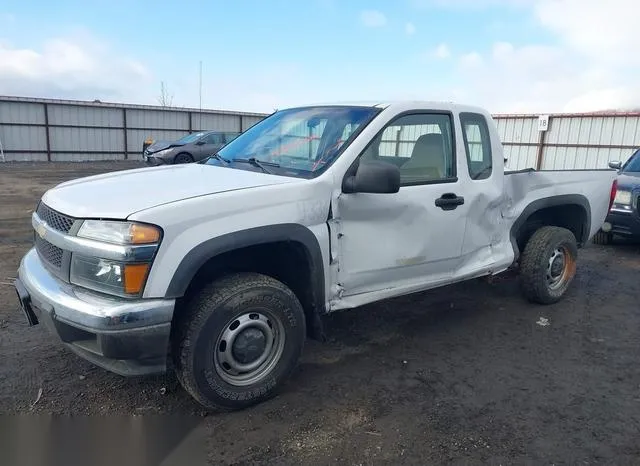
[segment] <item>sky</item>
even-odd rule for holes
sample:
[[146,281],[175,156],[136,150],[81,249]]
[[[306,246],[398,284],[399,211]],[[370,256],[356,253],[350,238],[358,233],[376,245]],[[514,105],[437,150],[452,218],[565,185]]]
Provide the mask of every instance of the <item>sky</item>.
[[527,113],[576,112],[640,107],[640,0],[385,0],[271,0],[199,1],[95,0],[91,2],[71,0],[5,0],[0,3],[0,95],[10,95],[150,104],[158,104],[163,82],[174,106],[199,107],[200,98],[200,62],[202,66],[202,108],[264,112],[295,105],[334,101],[442,100],[483,106],[493,113]]

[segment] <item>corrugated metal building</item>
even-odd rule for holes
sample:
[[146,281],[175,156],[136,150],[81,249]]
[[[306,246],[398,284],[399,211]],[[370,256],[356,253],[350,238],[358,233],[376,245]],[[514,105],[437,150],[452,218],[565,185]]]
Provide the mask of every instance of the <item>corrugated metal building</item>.
[[[189,132],[198,130],[243,131],[264,118],[265,114],[181,108],[26,98],[0,96],[0,143],[7,161],[64,161],[137,159],[141,157],[143,140],[150,137],[155,140],[174,140]],[[605,168],[610,160],[625,161],[640,145],[640,113],[593,113],[587,114],[517,115],[494,115],[510,168],[570,169]],[[398,134],[384,134],[383,150],[391,152],[404,149],[404,139],[413,140],[411,135],[402,135],[402,141],[398,141]],[[301,137],[313,136],[319,129],[300,128]]]
[[151,106],[43,99],[0,96],[0,142],[6,161],[71,161],[141,159],[143,141],[149,137],[155,140],[174,140],[190,132],[199,130],[242,131],[264,118],[265,114],[192,109],[188,108],[166,108]]
[[536,115],[494,115],[503,144],[509,167],[514,169],[533,168],[548,170],[607,168],[608,162],[615,160],[626,161],[640,146],[640,113],[600,113]]

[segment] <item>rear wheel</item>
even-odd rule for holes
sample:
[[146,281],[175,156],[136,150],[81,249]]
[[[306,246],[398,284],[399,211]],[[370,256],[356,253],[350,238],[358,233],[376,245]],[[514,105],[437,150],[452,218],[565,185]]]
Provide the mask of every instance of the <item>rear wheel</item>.
[[564,228],[551,226],[546,226],[539,229],[531,236],[524,249],[520,262],[520,280],[523,293],[528,300],[541,304],[549,304],[557,302],[563,297],[572,282],[576,272],[576,264],[578,252],[575,238],[572,232]]
[[243,273],[228,276],[214,282],[207,287],[188,304],[182,317],[178,321],[174,341],[174,355],[177,376],[185,390],[205,407],[214,410],[232,410],[241,409],[261,402],[275,395],[296,366],[302,351],[306,333],[304,312],[298,299],[290,289],[280,282],[270,277],[254,273]]
[[191,163],[195,161],[194,160],[193,158],[190,154],[186,153],[180,153],[175,157],[174,162],[177,164]]
[[593,239],[593,243],[600,245],[608,245],[612,242],[613,238],[613,236],[611,232],[605,232],[601,230],[600,230],[594,235]]

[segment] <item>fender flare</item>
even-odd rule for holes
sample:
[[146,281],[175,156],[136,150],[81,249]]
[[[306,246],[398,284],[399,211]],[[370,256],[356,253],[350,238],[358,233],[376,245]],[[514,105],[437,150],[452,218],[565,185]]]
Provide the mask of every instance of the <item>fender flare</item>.
[[578,194],[567,194],[554,196],[538,199],[527,205],[511,227],[510,234],[510,238],[515,254],[516,261],[520,254],[516,239],[522,227],[533,214],[545,208],[572,205],[580,207],[585,211],[585,217],[583,224],[582,237],[576,238],[579,246],[582,246],[588,239],[591,227],[591,209],[589,201],[584,195]]
[[206,240],[193,248],[183,257],[172,278],[165,294],[165,298],[179,298],[183,296],[192,280],[203,265],[210,260],[221,254],[251,246],[276,242],[297,242],[303,246],[310,268],[313,306],[312,315],[309,315],[312,334],[322,333],[319,314],[325,314],[325,288],[324,265],[322,253],[318,240],[311,230],[301,224],[291,223],[285,223],[258,227],[237,231]]

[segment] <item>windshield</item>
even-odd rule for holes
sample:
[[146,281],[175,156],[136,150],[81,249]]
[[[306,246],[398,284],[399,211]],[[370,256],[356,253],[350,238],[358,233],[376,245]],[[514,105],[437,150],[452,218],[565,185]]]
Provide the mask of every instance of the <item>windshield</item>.
[[640,172],[640,149],[634,153],[629,160],[622,171],[623,172]]
[[196,141],[205,134],[204,132],[201,132],[197,133],[193,133],[185,136],[181,138],[176,141],[177,144],[188,144]]
[[[367,107],[330,106],[332,107],[309,107],[289,109],[277,112],[261,121],[239,136],[218,152],[219,157],[231,162],[232,168],[255,169],[248,165],[235,164],[234,160],[254,158],[260,162],[273,164],[269,167],[273,173],[294,176],[311,177],[320,172],[333,161],[353,138],[351,137],[358,128],[366,124],[380,111],[376,107]],[[210,158],[204,163],[219,165],[221,161],[215,158]]]

